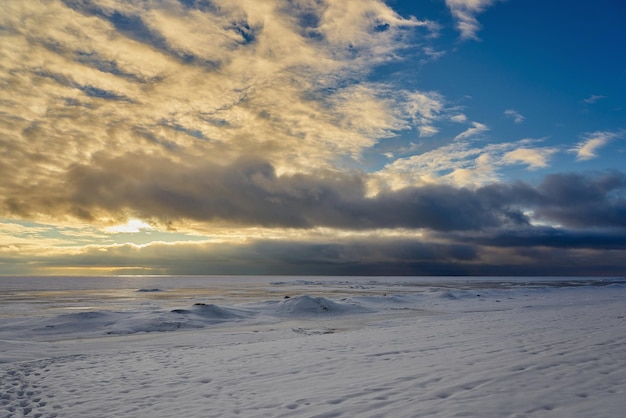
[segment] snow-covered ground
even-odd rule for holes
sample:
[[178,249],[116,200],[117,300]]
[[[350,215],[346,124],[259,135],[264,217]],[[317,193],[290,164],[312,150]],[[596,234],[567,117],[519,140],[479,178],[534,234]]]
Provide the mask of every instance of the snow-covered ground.
[[626,282],[622,280],[579,279],[313,278],[168,278],[0,278],[0,417],[520,417],[623,417],[626,411]]

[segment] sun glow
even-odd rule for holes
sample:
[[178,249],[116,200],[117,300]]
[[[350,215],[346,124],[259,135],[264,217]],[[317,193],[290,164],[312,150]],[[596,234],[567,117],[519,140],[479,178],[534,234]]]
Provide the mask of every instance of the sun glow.
[[141,220],[137,219],[129,219],[126,224],[117,225],[110,227],[104,228],[105,232],[110,233],[137,233],[148,230],[153,230],[154,228],[150,225]]

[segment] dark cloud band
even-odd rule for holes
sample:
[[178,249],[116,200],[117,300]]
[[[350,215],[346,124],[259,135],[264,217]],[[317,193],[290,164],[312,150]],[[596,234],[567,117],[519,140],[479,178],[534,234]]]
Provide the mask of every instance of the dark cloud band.
[[271,163],[253,159],[239,160],[230,165],[188,166],[145,154],[131,154],[117,158],[97,158],[89,165],[77,165],[67,174],[68,198],[74,213],[89,213],[95,209],[113,212],[131,210],[142,216],[163,219],[192,219],[206,221],[220,221],[250,226],[304,228],[329,227],[342,229],[421,228],[442,231],[478,230],[529,226],[532,220],[555,223],[567,227],[626,227],[626,175],[616,171],[592,174],[561,174],[548,176],[536,187],[520,182],[511,184],[497,183],[476,189],[460,188],[444,185],[433,185],[382,192],[372,197],[366,197],[365,175],[360,173],[322,172],[278,176]]

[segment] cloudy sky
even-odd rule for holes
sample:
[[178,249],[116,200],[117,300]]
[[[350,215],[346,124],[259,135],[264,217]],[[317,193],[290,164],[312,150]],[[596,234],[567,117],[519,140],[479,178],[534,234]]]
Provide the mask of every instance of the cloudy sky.
[[529,0],[1,0],[0,13],[0,274],[203,274],[622,275],[626,273],[626,27],[626,8],[621,0],[585,2]]

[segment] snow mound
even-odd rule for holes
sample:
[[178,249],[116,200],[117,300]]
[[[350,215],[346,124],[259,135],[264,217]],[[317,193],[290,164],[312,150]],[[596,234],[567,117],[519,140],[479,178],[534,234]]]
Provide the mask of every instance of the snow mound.
[[63,314],[50,317],[36,318],[20,321],[5,329],[6,332],[11,329],[15,332],[21,334],[26,338],[71,338],[78,335],[124,335],[151,332],[162,332],[189,329],[199,329],[224,323],[242,321],[255,315],[255,313],[247,310],[232,308],[224,308],[216,305],[198,303],[186,309],[135,311],[120,312],[104,311],[91,311]]
[[351,304],[339,303],[323,297],[315,297],[308,295],[303,295],[287,299],[280,302],[277,311],[278,314],[284,316],[296,316],[300,317],[305,316],[334,315],[353,313],[357,313],[370,312],[362,306]]
[[451,291],[442,291],[437,293],[437,296],[442,299],[452,300],[456,300],[459,299],[459,295],[458,295]]
[[82,312],[58,315],[59,316],[44,319],[39,321],[35,318],[33,330],[45,333],[78,333],[87,332],[97,328],[101,328],[106,327],[116,322],[121,315],[117,313],[108,311],[87,311]]
[[225,308],[212,304],[196,303],[189,309],[175,309],[170,312],[182,315],[198,316],[207,319],[222,320],[239,319],[251,316],[250,312],[238,309]]
[[471,290],[447,290],[437,291],[433,293],[437,298],[447,300],[464,300],[481,298],[490,297],[500,297],[507,292],[506,290],[500,291],[496,290],[482,289],[473,289]]
[[171,313],[161,314],[137,314],[125,317],[103,330],[102,331],[109,335],[123,335],[154,332],[164,332],[185,329],[193,329],[202,328],[203,324],[185,319],[175,318]]
[[209,326],[234,321],[239,321],[244,319],[253,315],[255,313],[239,309],[229,308],[225,308],[212,304],[196,303],[188,309],[174,309],[168,312],[164,312],[140,313],[126,317],[115,324],[108,330],[107,334],[127,334],[145,332],[157,332],[174,331],[184,329],[200,329]]

